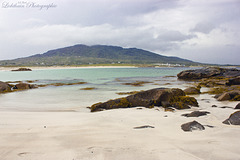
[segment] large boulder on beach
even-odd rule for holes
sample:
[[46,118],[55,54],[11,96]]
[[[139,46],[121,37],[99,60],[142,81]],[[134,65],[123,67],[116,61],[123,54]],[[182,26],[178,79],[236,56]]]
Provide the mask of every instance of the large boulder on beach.
[[3,92],[10,92],[11,90],[11,86],[7,83],[0,81],[0,93]]
[[238,111],[234,112],[233,114],[231,114],[229,118],[222,122],[223,123],[228,125],[232,124],[230,125],[240,125],[240,111]]
[[220,95],[217,95],[216,97],[218,101],[234,100],[238,101],[240,97],[240,91],[238,90],[234,90],[232,91],[226,92]]
[[155,106],[160,106],[167,107],[171,106],[174,107],[174,104],[178,102],[179,106],[174,108],[180,109],[184,109],[189,108],[189,105],[194,106],[198,106],[198,104],[195,98],[186,96],[183,90],[175,88],[171,89],[161,88],[157,88],[155,89],[148,90],[146,91],[142,91],[133,95],[128,96],[124,98],[122,98],[106,101],[108,102],[99,103],[95,104],[90,107],[91,108],[91,112],[100,111],[105,109],[126,108],[141,106],[149,108],[151,108]]
[[158,89],[153,89],[145,91],[143,91],[133,95],[127,97],[128,101],[130,101],[133,105],[134,106],[139,106],[150,107],[156,105],[156,106],[160,106],[162,105],[161,102],[166,101],[170,101],[170,99],[174,96],[185,96],[185,93],[180,89],[175,88],[171,89],[161,88],[156,88]]
[[184,92],[188,95],[195,94],[200,94],[201,93],[199,88],[194,87],[190,87],[185,89],[184,88]]
[[186,132],[191,132],[195,130],[200,130],[198,131],[205,130],[205,127],[203,125],[196,121],[191,121],[193,122],[189,122],[181,125],[181,129]]
[[219,77],[230,77],[228,78],[240,76],[240,70],[233,68],[228,68],[212,67],[208,67],[206,68],[199,69],[193,70],[186,70],[181,72],[177,75],[179,79],[188,80],[200,79],[204,78]]

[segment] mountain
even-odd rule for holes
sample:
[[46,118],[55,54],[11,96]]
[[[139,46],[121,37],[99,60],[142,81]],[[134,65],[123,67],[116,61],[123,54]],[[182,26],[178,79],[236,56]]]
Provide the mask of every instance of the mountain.
[[0,61],[0,66],[39,66],[43,65],[47,66],[58,65],[73,65],[96,64],[111,64],[115,63],[128,64],[154,64],[159,63],[182,64],[188,65],[195,64],[199,64],[189,60],[183,59],[176,57],[172,57],[164,56],[151,52],[142,49],[132,48],[124,48],[116,46],[96,45],[90,46],[79,44],[77,45],[71,46],[48,51],[42,54],[38,54],[28,57],[20,58],[12,60],[8,60]]

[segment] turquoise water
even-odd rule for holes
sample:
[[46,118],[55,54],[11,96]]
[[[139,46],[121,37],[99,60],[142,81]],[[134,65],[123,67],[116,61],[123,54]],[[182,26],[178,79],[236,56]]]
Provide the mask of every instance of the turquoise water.
[[184,69],[185,68],[81,68],[79,69],[58,69],[38,70],[34,70],[31,72],[16,72],[4,71],[0,71],[0,80],[3,81],[14,81],[21,80],[19,81],[28,80],[75,80],[73,79],[88,81],[86,82],[100,83],[105,80],[111,80],[115,78],[122,77],[152,77],[161,76],[176,75],[180,71]]
[[[161,87],[177,87],[181,88],[185,82],[177,81],[176,75],[181,71],[189,68],[80,68],[78,69],[58,69],[34,70],[31,72],[22,72],[0,71],[0,81],[16,81],[39,80],[33,83],[38,84],[61,83],[83,82],[87,82],[86,84],[66,86],[51,86],[35,89],[4,94],[0,94],[0,110],[37,111],[50,111],[63,110],[86,111],[90,111],[86,107],[90,106],[95,103],[106,101],[110,99],[126,96],[127,95],[119,95],[115,93],[122,92],[137,91]],[[136,81],[146,81],[151,82],[141,86],[135,87],[137,86],[124,85],[124,83],[134,82]],[[80,90],[86,87],[94,87],[94,90]],[[175,77],[168,77],[173,76]]]

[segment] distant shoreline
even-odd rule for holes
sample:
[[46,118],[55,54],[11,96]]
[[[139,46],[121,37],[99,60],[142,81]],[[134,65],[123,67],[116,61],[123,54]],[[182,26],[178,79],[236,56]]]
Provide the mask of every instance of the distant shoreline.
[[[0,71],[8,71],[15,70],[19,68],[29,68],[33,70],[39,70],[56,69],[79,69],[96,68],[145,68],[143,67],[150,68],[175,68],[172,66],[160,66],[142,65],[134,65],[130,64],[122,65],[110,65],[105,64],[101,65],[89,65],[71,66],[2,66],[0,67]],[[187,68],[206,67],[208,66],[185,66]],[[237,67],[238,68],[240,66],[231,66],[231,68]],[[224,66],[228,68],[230,66]],[[182,67],[184,67],[183,65]],[[223,65],[222,67],[224,67]]]
[[[85,68],[137,68],[137,66],[129,66],[131,65],[127,66],[128,65],[124,66],[106,66],[102,65],[104,66],[31,66],[33,67],[29,66],[23,67],[21,68],[29,68],[33,70],[39,70],[54,69],[76,69],[80,68],[78,69]],[[22,67],[0,67],[0,71],[9,71],[14,70]]]

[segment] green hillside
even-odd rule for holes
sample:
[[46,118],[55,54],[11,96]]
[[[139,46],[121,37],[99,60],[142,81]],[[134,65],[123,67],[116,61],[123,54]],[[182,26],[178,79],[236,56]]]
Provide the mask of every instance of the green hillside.
[[183,59],[177,57],[173,57],[163,56],[155,53],[140,49],[134,48],[125,48],[114,46],[99,45],[89,46],[84,45],[80,44],[81,45],[76,45],[68,47],[52,50],[42,54],[38,54],[28,57],[11,60],[0,61],[0,66],[40,66],[45,65],[43,66],[64,65],[75,65],[98,64],[111,64],[115,63],[120,64],[151,64],[162,63],[179,64],[183,64],[187,65],[198,64],[194,62],[189,60]]

